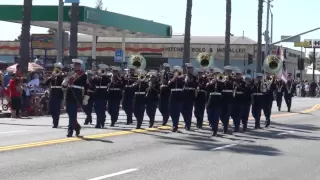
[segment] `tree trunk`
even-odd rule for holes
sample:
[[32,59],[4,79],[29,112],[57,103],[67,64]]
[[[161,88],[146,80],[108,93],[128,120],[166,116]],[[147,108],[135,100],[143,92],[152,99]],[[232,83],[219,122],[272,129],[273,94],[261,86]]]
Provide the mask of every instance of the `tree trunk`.
[[257,21],[258,27],[258,38],[257,47],[256,68],[256,73],[261,73],[262,71],[262,61],[263,63],[262,56],[262,27],[263,5],[263,0],[259,0],[258,3],[258,23]]
[[185,25],[184,42],[183,60],[183,64],[191,62],[190,61],[190,44],[191,28],[192,10],[192,0],[187,0],[186,11]]
[[231,0],[226,0],[226,21],[225,38],[225,42],[224,57],[225,57],[224,61],[224,65],[230,65],[230,46],[231,24],[231,15],[232,9],[231,4]]
[[22,20],[21,36],[20,41],[20,48],[19,52],[20,58],[19,62],[21,71],[22,74],[25,75],[28,73],[28,64],[30,60],[30,32],[32,16],[32,0],[24,0],[23,12],[22,15],[23,15]]
[[69,54],[71,59],[73,58],[77,58],[78,56],[77,46],[78,42],[78,29],[79,11],[79,3],[72,3],[71,10],[71,17],[70,34],[70,41]]

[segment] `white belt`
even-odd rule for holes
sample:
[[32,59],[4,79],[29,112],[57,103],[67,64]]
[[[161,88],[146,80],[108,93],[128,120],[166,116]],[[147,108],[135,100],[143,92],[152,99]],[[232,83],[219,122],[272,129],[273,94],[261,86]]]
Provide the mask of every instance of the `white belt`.
[[191,87],[188,87],[184,88],[184,90],[194,90],[196,89]]
[[107,86],[98,86],[95,88],[100,89],[107,89]]
[[95,92],[92,90],[86,90],[89,92]]
[[70,86],[73,88],[80,89],[85,89],[81,86],[73,85]]
[[206,91],[204,90],[198,90],[198,92],[202,92],[206,93]]
[[216,92],[211,92],[210,95],[222,95],[222,93]]
[[51,86],[51,88],[62,88],[62,86]]
[[232,93],[234,91],[232,90],[224,90],[221,92],[228,92]]
[[159,87],[169,87],[166,85],[162,85]]
[[109,90],[114,91],[121,91],[121,89],[119,88],[109,88]]
[[146,93],[144,92],[135,92],[135,94],[140,94],[141,95]]
[[253,95],[263,95],[263,93],[253,93]]
[[243,92],[236,92],[236,94],[243,94]]
[[182,91],[184,89],[180,89],[176,88],[178,89],[171,89],[171,91]]

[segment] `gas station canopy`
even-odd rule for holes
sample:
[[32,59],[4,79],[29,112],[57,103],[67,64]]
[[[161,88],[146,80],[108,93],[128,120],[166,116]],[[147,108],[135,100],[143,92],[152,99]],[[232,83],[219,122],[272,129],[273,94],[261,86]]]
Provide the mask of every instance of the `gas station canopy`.
[[[172,36],[172,26],[137,18],[112,12],[83,6],[79,6],[79,20],[78,33],[103,37],[123,37],[123,33],[127,37],[135,38],[133,37],[169,38]],[[47,28],[58,29],[58,6],[32,6],[32,20],[31,25]],[[0,21],[4,21],[16,23],[21,23],[23,9],[23,5],[0,5]],[[70,31],[71,11],[71,6],[64,6],[63,27],[64,31]]]

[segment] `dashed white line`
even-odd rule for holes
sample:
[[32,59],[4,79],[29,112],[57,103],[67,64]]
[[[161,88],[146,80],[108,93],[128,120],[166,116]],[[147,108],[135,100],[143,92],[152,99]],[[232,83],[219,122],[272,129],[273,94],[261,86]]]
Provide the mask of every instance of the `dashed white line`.
[[133,169],[129,169],[114,173],[105,175],[104,176],[96,177],[97,178],[87,179],[90,180],[101,180],[106,179],[108,178],[117,176],[125,174],[139,170],[134,168]]
[[8,134],[15,133],[24,132],[28,130],[19,130],[17,131],[12,131],[4,132],[0,132],[0,134]]
[[230,145],[226,145],[214,148],[210,149],[213,151],[216,150],[219,150],[231,147],[238,145],[236,144],[228,144]]
[[289,134],[290,133],[283,132],[285,133],[278,133],[277,136]]

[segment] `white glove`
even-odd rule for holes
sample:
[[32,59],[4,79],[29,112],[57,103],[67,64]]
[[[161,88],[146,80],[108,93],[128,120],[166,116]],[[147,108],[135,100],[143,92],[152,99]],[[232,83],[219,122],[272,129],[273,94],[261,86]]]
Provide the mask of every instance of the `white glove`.
[[71,78],[67,77],[63,80],[62,85],[63,86],[68,86],[69,80]]
[[88,101],[90,97],[91,96],[85,95],[83,101],[83,105],[87,105],[88,103]]

